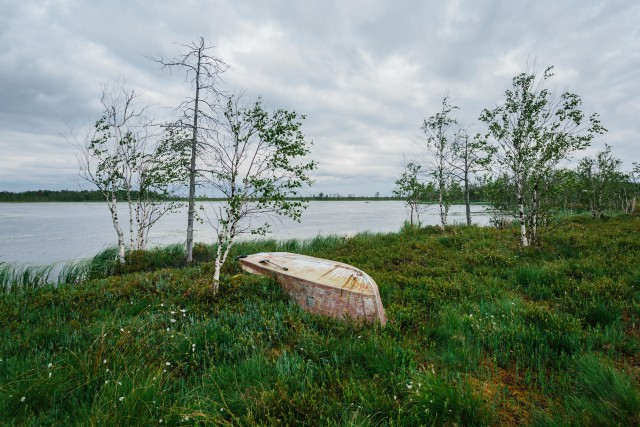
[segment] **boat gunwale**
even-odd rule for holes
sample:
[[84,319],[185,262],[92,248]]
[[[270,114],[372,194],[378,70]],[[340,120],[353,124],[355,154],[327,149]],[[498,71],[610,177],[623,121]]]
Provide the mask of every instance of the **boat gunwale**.
[[[360,291],[351,289],[347,289],[318,282],[303,278],[292,274],[288,274],[286,270],[278,271],[258,264],[252,263],[249,266],[250,261],[245,261],[246,257],[239,260],[243,265],[258,271],[266,276],[270,273],[274,275],[281,275],[299,281],[306,283],[306,284],[336,291],[362,295],[370,297],[375,300],[377,300],[378,296],[376,292],[372,292],[372,290],[367,287],[367,291]],[[370,278],[366,273],[362,272],[366,276],[365,279]],[[351,268],[355,270],[355,267]],[[254,268],[255,266],[259,268]]]

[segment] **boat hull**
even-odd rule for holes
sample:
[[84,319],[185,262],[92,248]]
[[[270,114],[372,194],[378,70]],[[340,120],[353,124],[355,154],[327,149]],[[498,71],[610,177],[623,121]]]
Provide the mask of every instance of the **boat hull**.
[[271,252],[250,255],[239,259],[245,271],[274,278],[280,286],[301,308],[312,313],[343,319],[350,318],[358,321],[379,322],[384,325],[387,319],[379,294],[377,285],[370,276],[353,266],[329,260],[282,252]]

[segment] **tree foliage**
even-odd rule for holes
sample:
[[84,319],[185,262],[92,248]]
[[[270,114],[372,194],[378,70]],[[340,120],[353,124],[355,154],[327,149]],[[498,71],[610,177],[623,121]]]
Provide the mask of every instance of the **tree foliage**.
[[421,221],[420,216],[423,210],[424,203],[429,199],[429,194],[433,189],[433,185],[427,185],[421,181],[420,176],[422,166],[413,162],[409,162],[404,165],[404,170],[400,178],[394,182],[396,186],[393,191],[393,195],[403,199],[410,213],[410,226],[420,226]]
[[306,160],[311,143],[305,139],[301,129],[304,116],[284,109],[278,109],[270,113],[264,107],[261,99],[248,106],[243,103],[242,97],[230,96],[227,101],[216,137],[212,140],[207,157],[209,167],[208,183],[215,191],[223,196],[225,202],[217,209],[213,224],[216,232],[217,250],[214,278],[214,287],[217,292],[221,266],[225,263],[232,245],[241,234],[265,235],[269,230],[271,217],[288,217],[299,221],[307,202],[290,198],[299,196],[300,189],[312,183],[309,173],[316,168],[316,162]]
[[126,238],[121,222],[118,209],[119,202],[125,202],[128,212],[128,220],[129,250],[144,249],[147,243],[149,230],[166,213],[176,206],[167,201],[176,178],[176,158],[172,152],[167,151],[165,141],[158,143],[158,136],[152,133],[152,127],[145,115],[146,107],[137,108],[136,101],[137,95],[134,90],[127,88],[122,81],[111,85],[104,86],[101,101],[103,108],[102,116],[96,121],[92,134],[83,142],[76,141],[81,177],[95,186],[103,196],[111,215],[113,225],[117,236],[120,262],[124,263],[127,249]]
[[540,184],[562,160],[566,159],[574,152],[588,147],[594,136],[607,131],[601,126],[597,113],[586,118],[581,109],[581,100],[579,96],[568,91],[557,96],[544,86],[553,75],[553,67],[548,67],[540,78],[535,72],[525,72],[513,77],[511,89],[506,89],[504,103],[492,109],[484,109],[479,118],[487,127],[487,136],[497,149],[494,158],[500,170],[506,172],[513,186],[518,207],[516,216],[520,222],[520,238],[522,246],[527,246],[538,237],[537,227],[543,214],[540,202],[542,189]]
[[[621,172],[621,160],[614,158],[611,153],[611,147],[605,144],[605,149],[597,153],[595,157],[587,157],[583,159],[578,166],[577,170],[581,199],[584,203],[588,205],[593,217],[599,217],[603,215],[604,210],[611,206],[613,201],[618,197],[622,197],[622,192],[628,187],[624,184],[629,180],[630,176]],[[627,210],[625,205],[622,209]]]

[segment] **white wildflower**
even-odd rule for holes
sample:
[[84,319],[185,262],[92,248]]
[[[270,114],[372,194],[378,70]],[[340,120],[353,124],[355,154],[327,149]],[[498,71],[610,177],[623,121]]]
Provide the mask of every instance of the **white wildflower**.
[[171,323],[176,323],[177,321],[177,320],[172,318],[171,320],[170,318]]
[[123,401],[124,400],[124,396],[123,396],[119,398],[119,401]]
[[21,402],[25,402],[26,398],[24,395],[21,399]]
[[54,365],[51,363],[50,363],[46,366],[49,368],[50,368]]

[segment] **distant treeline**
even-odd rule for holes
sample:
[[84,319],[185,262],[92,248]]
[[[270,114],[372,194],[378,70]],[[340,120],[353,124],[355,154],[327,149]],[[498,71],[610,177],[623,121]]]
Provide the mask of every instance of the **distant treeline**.
[[[99,202],[104,201],[104,197],[101,192],[84,190],[77,191],[71,190],[36,190],[34,191],[16,192],[0,191],[0,202]],[[350,194],[344,195],[336,193],[320,193],[296,199],[323,201],[383,201],[402,200],[401,198],[390,196],[381,196],[379,193],[372,196],[366,196]],[[478,186],[474,186],[471,190],[471,201],[478,203],[487,200],[482,187]],[[177,196],[164,199],[174,201],[187,201],[186,197],[180,197]],[[202,197],[197,200],[204,201],[209,201],[224,200],[213,197]],[[126,193],[123,191],[117,193],[118,200],[126,200]],[[433,196],[433,200],[425,200],[426,203],[437,203],[437,197]],[[463,197],[460,193],[458,203],[463,203]],[[136,196],[137,192],[133,191],[132,196]]]
[[[49,190],[37,190],[35,191],[15,192],[0,191],[0,202],[95,202],[99,202],[104,201],[104,195],[99,191],[83,191],[61,190],[57,191]],[[126,199],[126,193],[122,191],[117,194],[118,199],[122,200]],[[131,192],[135,194],[137,192]]]
[[[47,190],[37,190],[33,191],[24,191],[19,193],[15,193],[8,191],[0,191],[0,202],[104,202],[104,197],[101,192],[97,191]],[[368,201],[403,200],[399,197],[379,196],[357,196],[353,194],[344,195],[335,193],[328,194],[320,193],[318,194],[313,194],[307,197],[299,198],[306,200],[322,200],[331,201],[354,200]],[[486,200],[482,191],[473,191],[471,201],[478,203]],[[185,201],[188,199],[181,197],[171,197],[166,200],[177,201]],[[118,200],[126,200],[126,193],[123,191],[118,193]],[[206,197],[198,199],[202,201],[208,201],[223,200],[219,199]],[[425,200],[426,203],[432,202],[437,203],[435,196],[431,201]],[[462,196],[458,203],[463,203]],[[135,192],[132,193],[135,199]]]
[[[320,193],[303,198],[307,200],[324,200],[333,201],[346,200],[381,201],[404,200],[404,198],[396,196],[383,196],[378,193],[372,196],[358,196],[353,194],[343,195],[336,193]],[[470,201],[473,203],[484,203],[488,200],[487,187],[479,184],[472,184],[469,191],[470,195]],[[450,197],[451,197],[453,204],[464,204],[464,197],[463,190],[459,185],[453,184]],[[421,202],[427,204],[434,203],[438,203],[438,198],[436,193],[432,191],[424,194]]]

